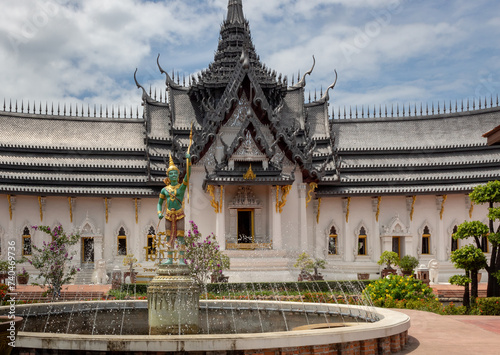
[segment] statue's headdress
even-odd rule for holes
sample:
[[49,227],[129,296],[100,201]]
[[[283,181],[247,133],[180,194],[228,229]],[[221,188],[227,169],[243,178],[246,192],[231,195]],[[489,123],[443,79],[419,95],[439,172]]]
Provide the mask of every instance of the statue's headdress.
[[180,173],[180,171],[174,163],[173,159],[170,153],[169,155],[169,166],[166,172],[167,176],[168,175],[170,171],[175,170],[179,173]]

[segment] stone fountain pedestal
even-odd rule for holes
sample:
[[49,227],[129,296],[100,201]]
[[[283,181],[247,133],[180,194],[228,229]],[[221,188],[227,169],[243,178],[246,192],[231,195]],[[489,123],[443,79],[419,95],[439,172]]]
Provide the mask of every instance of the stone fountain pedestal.
[[189,334],[196,334],[199,330],[199,304],[200,288],[196,282],[190,275],[187,265],[160,265],[157,271],[157,274],[149,284],[147,289],[148,307],[148,317],[150,332],[151,335]]

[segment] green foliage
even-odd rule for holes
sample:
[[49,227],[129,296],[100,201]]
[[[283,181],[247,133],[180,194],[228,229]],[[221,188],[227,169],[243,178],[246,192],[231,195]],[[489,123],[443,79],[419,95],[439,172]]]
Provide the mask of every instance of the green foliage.
[[476,304],[480,314],[483,315],[496,316],[500,315],[500,297],[491,297],[489,298],[479,298],[476,300]]
[[495,221],[496,220],[500,220],[500,208],[496,207],[492,207],[494,208],[489,208],[488,218],[491,220]]
[[373,282],[364,289],[363,293],[364,297],[371,300],[375,306],[383,307],[387,307],[387,305],[392,305],[394,301],[403,301],[407,302],[411,300],[429,300],[435,297],[431,288],[411,276],[407,277],[396,275],[390,275],[386,278],[383,278]]
[[454,264],[456,268],[463,269],[470,271],[477,271],[483,268],[487,265],[487,261],[485,256],[482,250],[472,245],[468,245],[456,250],[451,253],[451,260]]
[[298,268],[303,272],[310,274],[314,272],[314,275],[318,275],[318,269],[325,269],[326,263],[327,262],[323,259],[316,259],[318,258],[312,259],[312,258],[308,253],[304,252],[299,255],[294,265],[294,267]]
[[[59,296],[63,284],[67,283],[72,280],[78,269],[74,266],[68,266],[69,263],[77,252],[69,253],[69,247],[77,243],[80,238],[79,234],[67,236],[61,225],[52,229],[47,226],[35,226],[31,228],[37,229],[51,236],[52,242],[48,243],[44,242],[42,248],[32,245],[33,254],[31,260],[27,260],[39,271],[40,276],[44,278],[49,287],[47,293],[52,293],[54,298]],[[32,285],[38,285],[36,282]]]
[[479,221],[471,221],[469,222],[465,221],[457,227],[457,232],[453,234],[453,238],[458,239],[466,239],[470,237],[476,237],[480,238],[489,234],[489,227],[483,223]]
[[461,286],[465,286],[467,284],[472,282],[471,278],[468,277],[464,275],[454,275],[449,278],[449,280],[450,284],[455,285]]
[[197,225],[192,221],[190,221],[191,228],[185,238],[186,242],[186,250],[185,257],[191,273],[200,285],[203,285],[207,283],[211,275],[221,275],[224,269],[229,269],[230,265],[230,259],[222,252],[214,234],[213,233],[205,238],[202,235],[199,231]]
[[480,185],[475,188],[469,195],[472,201],[477,204],[480,204],[492,202],[500,202],[500,181],[496,180],[497,181],[491,181],[484,185]]
[[404,271],[407,272],[413,272],[418,265],[419,263],[418,259],[416,257],[408,255],[404,255],[401,259],[399,263],[400,268]]
[[386,264],[386,267],[390,269],[392,264],[393,265],[398,266],[399,264],[399,256],[396,252],[390,251],[384,251],[381,255],[379,260],[378,263],[380,265]]

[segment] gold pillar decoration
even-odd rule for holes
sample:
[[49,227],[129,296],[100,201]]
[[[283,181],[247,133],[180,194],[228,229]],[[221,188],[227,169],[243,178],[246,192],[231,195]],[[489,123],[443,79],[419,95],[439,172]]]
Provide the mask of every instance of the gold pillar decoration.
[[208,185],[207,187],[207,191],[210,195],[212,197],[211,204],[215,211],[215,213],[219,213],[219,202],[216,201],[215,194],[215,187],[212,185]]
[[221,185],[220,187],[220,191],[219,208],[219,213],[222,213],[223,209],[223,196],[224,186]]
[[312,199],[312,194],[318,186],[316,182],[315,184],[314,182],[309,184],[309,189],[306,201],[306,208],[307,208],[309,204]]
[[245,174],[243,175],[243,179],[248,180],[255,180],[256,178],[256,174],[253,172],[251,164],[250,164],[249,168]]
[[351,197],[347,197],[346,215],[346,223],[348,223],[349,215],[350,210],[349,212],[350,207]]
[[73,220],[73,216],[72,205],[71,197],[68,197],[69,211],[70,217],[70,221],[72,224]]
[[108,222],[108,198],[105,198],[105,218],[107,224]]
[[42,223],[43,221],[43,215],[42,202],[42,198],[40,195],[38,198],[39,205],[40,219]]
[[440,218],[442,221],[444,211],[444,207],[447,197],[447,195],[443,195],[442,198],[443,196],[442,204],[441,202]]
[[135,213],[135,219],[137,225],[138,223],[138,199],[136,198],[134,199]]
[[376,215],[376,219],[377,223],[379,221],[380,207],[381,202],[382,198],[381,196],[378,196],[377,209]]
[[410,215],[410,219],[412,222],[413,218],[414,211],[414,207],[416,200],[416,196],[414,196],[416,195],[412,196],[412,202]]
[[[286,204],[287,200],[287,196],[289,193],[292,187],[292,185],[286,185],[284,186],[277,186],[276,195],[276,212],[278,213],[282,213],[283,209]],[[281,190],[281,201],[279,197],[279,196]]]
[[317,221],[317,224],[319,224],[320,213],[321,203],[321,196],[318,200],[317,219],[316,217]]
[[11,195],[7,195],[8,202],[9,206],[9,212],[10,220],[12,220],[12,210]]
[[472,200],[470,203],[469,214],[469,218],[472,219],[472,215],[474,207]]

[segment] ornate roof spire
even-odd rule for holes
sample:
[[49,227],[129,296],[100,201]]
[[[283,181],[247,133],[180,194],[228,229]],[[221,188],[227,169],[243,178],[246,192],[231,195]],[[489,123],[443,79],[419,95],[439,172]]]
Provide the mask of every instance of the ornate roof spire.
[[246,22],[245,21],[243,13],[243,9],[242,0],[229,0],[227,17],[226,21],[233,24],[236,23],[243,24]]

